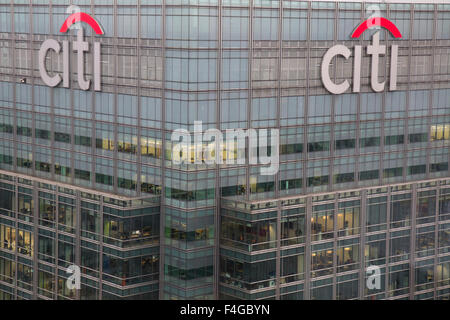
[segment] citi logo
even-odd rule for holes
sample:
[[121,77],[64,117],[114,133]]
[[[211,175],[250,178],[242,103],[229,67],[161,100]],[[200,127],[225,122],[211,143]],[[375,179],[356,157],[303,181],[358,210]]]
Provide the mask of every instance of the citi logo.
[[[331,62],[336,56],[342,56],[347,60],[352,54],[349,48],[343,45],[335,45],[328,50],[324,55],[321,67],[321,73],[322,81],[325,87],[330,93],[337,94],[341,94],[347,91],[351,87],[347,79],[338,85],[331,80],[329,69]],[[379,31],[372,36],[372,44],[367,46],[367,54],[371,56],[371,86],[374,92],[380,92],[384,90],[385,86],[385,81],[380,83],[378,79],[379,71],[379,57],[386,54],[386,45],[380,45]],[[373,17],[360,24],[354,31],[350,38],[358,38],[368,29],[375,26],[385,28],[391,33],[394,38],[402,38],[400,31],[392,22],[385,18],[381,17]],[[354,46],[353,87],[353,92],[360,92],[361,78],[362,46],[358,45]],[[390,91],[395,91],[397,86],[398,45],[391,45],[389,88]]]
[[[60,43],[53,39],[48,39],[42,43],[39,53],[39,69],[41,77],[44,83],[51,87],[56,87],[63,81],[63,88],[69,88],[70,84],[69,75],[70,77],[70,45],[68,41],[62,41],[62,49]],[[82,90],[89,90],[92,81],[85,79],[84,65],[85,61],[85,53],[90,52],[90,46],[88,42],[84,41],[84,32],[82,27],[77,30],[77,40],[72,43],[73,51],[77,53],[77,79],[79,86]],[[72,25],[79,22],[83,22],[89,25],[97,35],[103,35],[104,32],[100,25],[93,17],[86,13],[78,12],[69,16],[63,24],[60,30],[61,33],[66,33]],[[95,91],[101,91],[101,46],[100,42],[94,42],[93,59],[93,79]],[[46,66],[46,61],[49,51],[52,50],[57,54],[61,54],[61,48],[63,56],[63,72],[61,78],[61,74],[49,75]]]

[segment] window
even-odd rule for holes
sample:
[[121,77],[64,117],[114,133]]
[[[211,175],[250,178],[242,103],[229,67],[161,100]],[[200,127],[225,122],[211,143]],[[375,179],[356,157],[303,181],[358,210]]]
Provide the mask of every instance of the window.
[[56,210],[55,202],[51,200],[42,198],[39,198],[39,212],[40,224],[45,226],[52,227],[55,220],[55,216]]
[[380,144],[380,137],[370,137],[366,138],[361,138],[360,141],[360,147],[363,148],[368,147],[372,147],[379,146]]
[[385,139],[385,145],[390,145],[403,144],[404,142],[404,135],[395,135],[391,136],[386,136]]
[[98,213],[95,209],[99,210],[97,205],[93,205],[89,203],[82,202],[81,217],[81,224],[82,236],[92,239],[97,239],[100,232],[100,217]]
[[[278,15],[279,17],[278,9],[259,8],[254,10],[254,16],[253,20],[254,24],[253,26],[254,32],[254,40],[277,40],[278,36]],[[272,5],[276,5],[276,1],[271,1]]]
[[410,268],[408,264],[402,264],[394,267],[390,267],[389,280],[389,286],[390,296],[396,296],[408,293],[409,291],[408,286],[409,288],[409,270]]
[[60,230],[62,230],[66,232],[74,233],[74,229],[76,225],[76,211],[73,205],[66,204],[61,201],[66,201],[66,202],[74,204],[74,200],[68,198],[60,197],[59,201],[60,201],[58,209],[58,222],[60,225]]
[[[87,274],[97,275],[97,273],[91,271],[98,271],[99,269],[99,253],[93,250],[92,250],[82,247],[81,250],[81,265],[83,266],[83,270],[86,270]],[[89,269],[91,270],[87,270],[85,268]]]
[[22,136],[31,137],[32,135],[32,133],[31,128],[27,127],[25,127],[17,126],[17,134]]
[[383,177],[386,178],[397,177],[402,176],[403,172],[403,168],[399,167],[400,168],[390,168],[384,169],[383,173]]
[[24,264],[18,263],[17,266],[17,276],[18,286],[25,289],[32,291],[32,285],[31,287],[33,276],[33,268]]
[[390,244],[390,261],[394,262],[395,261],[409,260],[410,248],[410,237],[408,229],[407,231],[396,232],[392,233],[392,236]]
[[78,179],[89,181],[90,181],[90,173],[91,172],[78,169],[75,169],[75,178]]
[[424,164],[425,165],[421,165],[409,166],[408,169],[408,175],[423,174],[427,173],[426,172],[426,165]]
[[50,139],[50,131],[46,130],[38,129],[36,129],[36,138],[48,140]]
[[[333,298],[333,285],[331,284],[332,285],[320,286],[322,287],[312,288],[311,291],[311,300],[332,300]],[[326,281],[331,283],[331,279],[326,279],[321,281],[316,281],[316,283],[321,283]]]
[[434,266],[432,265],[428,265],[430,266],[425,266],[419,267],[415,269],[415,279],[416,291],[419,291],[433,288],[434,286]]
[[441,163],[436,163],[430,164],[430,172],[438,172],[447,171],[448,169],[448,162],[445,162]]
[[71,139],[71,138],[70,134],[65,133],[55,132],[55,141],[60,142],[66,143],[70,143]]
[[428,141],[428,134],[426,133],[417,133],[413,134],[409,134],[409,143],[413,143],[426,142]]
[[435,241],[435,231],[434,226],[429,226],[431,227],[426,227],[418,228],[416,235],[416,256],[418,257],[422,257],[434,255]]
[[38,257],[39,259],[50,263],[54,263],[55,251],[55,243],[54,239],[43,235],[39,235],[38,242]]
[[317,176],[313,177],[309,177],[308,180],[308,185],[309,187],[314,186],[319,186],[328,185],[329,183],[329,176]]
[[334,175],[334,184],[337,184],[350,182],[354,181],[354,178],[355,174],[353,173],[345,173],[341,174],[338,174]]
[[383,235],[378,235],[368,236],[367,241],[364,252],[365,252],[365,258],[369,265],[380,265],[385,263],[386,251],[386,242],[385,237],[387,236]]
[[335,21],[334,17],[335,11],[335,3],[329,2],[321,2],[317,3],[312,3],[314,9],[311,14],[311,35],[310,33],[311,40],[333,40],[334,38]]
[[[3,189],[0,189],[0,207],[1,209],[5,209],[9,211],[11,211],[15,210],[15,196],[14,192]],[[12,186],[8,188],[11,188],[12,190]],[[2,186],[5,187],[6,185]]]
[[3,225],[0,225],[0,247],[11,251],[15,251],[16,245],[16,230],[15,228]]
[[337,289],[336,296],[337,300],[346,300],[358,298],[359,294],[359,281],[357,280],[351,280],[353,281],[348,281],[340,283],[337,284]]
[[105,214],[104,217],[104,228],[103,230],[105,237],[111,238],[119,240],[130,240],[147,237],[152,237],[159,236],[159,215],[140,216],[127,218],[121,218],[115,217],[111,215]]
[[336,140],[335,144],[336,148],[336,150],[348,149],[355,148],[355,139],[347,139],[343,140]]
[[42,271],[39,271],[38,276],[38,293],[50,298],[53,298],[53,292],[55,288],[55,279],[54,274]]
[[226,218],[222,218],[222,238],[232,240],[234,241],[227,244],[235,246],[248,250],[252,250],[250,246],[243,246],[237,242],[245,243],[253,246],[253,251],[256,247],[260,250],[266,248],[272,248],[276,239],[276,224],[274,220],[269,220],[252,223],[246,223],[242,221]]
[[442,189],[441,193],[442,193],[439,200],[439,219],[440,221],[445,220],[449,220],[450,218],[450,189]]
[[359,233],[360,209],[359,205],[359,201],[350,201],[348,202],[343,202],[339,203],[339,207],[337,216],[337,220],[338,236],[345,236],[354,235]]
[[303,144],[299,143],[294,143],[296,144],[287,144],[281,145],[280,149],[280,153],[281,155],[288,154],[302,153],[303,149]]
[[368,180],[379,179],[379,170],[370,170],[368,171],[361,171],[359,175],[359,180],[363,180],[361,181]]
[[312,237],[313,241],[319,241],[323,239],[328,239],[333,238],[334,224],[334,204],[323,205],[313,206],[313,211],[311,221],[311,227]]
[[[74,120],[74,128],[75,126],[74,135],[74,142],[76,146],[91,147],[92,145],[92,124],[90,121],[78,120]],[[75,148],[78,150],[81,148]]]
[[329,141],[321,141],[323,142],[318,142],[308,143],[308,152],[314,152],[329,151],[330,145]]
[[391,228],[401,227],[405,226],[409,226],[411,213],[411,194],[402,194],[400,195],[393,195],[391,199]]
[[424,191],[418,193],[417,202],[417,224],[423,223],[434,222],[435,218],[436,210],[436,198],[435,193],[437,192],[433,191]]
[[324,275],[331,274],[333,270],[332,271],[333,263],[333,249],[331,248],[329,249],[328,249],[317,251],[312,252],[311,257],[311,261],[312,265],[311,267],[312,273],[312,277],[318,277]]
[[287,283],[295,281],[302,280],[304,275],[304,256],[302,253],[301,255],[297,255],[286,257],[281,257],[281,283]]
[[58,260],[59,260],[58,264],[63,266],[67,266],[74,262],[74,245],[70,243],[61,241],[58,241]]
[[367,202],[367,214],[366,223],[368,232],[384,230],[386,229],[387,209],[387,197],[383,196],[385,197],[369,198]]
[[[25,215],[29,217],[33,217],[34,205],[34,201],[32,196],[30,195],[23,194],[19,193],[18,200],[18,207],[19,213]],[[0,198],[2,198],[1,191],[0,192]],[[0,203],[0,207],[2,207],[3,209],[3,207]]]
[[114,182],[114,180],[112,176],[99,173],[96,173],[96,182],[101,184],[108,185],[112,186]]
[[350,241],[339,241],[340,245],[337,249],[337,263],[338,265],[337,272],[344,272],[352,270],[358,268],[359,260],[359,245],[349,245],[341,246],[346,242]]
[[304,241],[305,231],[305,218],[304,214],[299,216],[293,216],[282,218],[281,223],[281,238],[285,240],[282,241],[282,245],[289,245],[302,243]]
[[28,231],[22,230],[19,229],[17,235],[17,249],[18,253],[32,257],[33,257],[34,249],[34,240],[33,233]]

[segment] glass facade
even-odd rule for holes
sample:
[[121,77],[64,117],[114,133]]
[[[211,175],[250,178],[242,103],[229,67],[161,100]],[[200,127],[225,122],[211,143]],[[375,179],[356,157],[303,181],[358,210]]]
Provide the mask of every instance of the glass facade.
[[[15,298],[61,299],[158,299],[159,283],[160,200],[159,196],[139,198],[122,198],[63,185],[49,184],[21,177],[0,174],[0,196],[1,200],[0,235],[1,244],[0,265],[0,275],[2,290],[13,290]],[[69,290],[66,284],[70,275],[65,270],[72,265],[80,266],[81,275],[81,290]],[[5,298],[9,291],[4,291]]]
[[[449,299],[444,278],[449,278],[447,265],[449,234],[446,204],[450,180],[443,179],[429,181],[324,193],[317,195],[294,196],[268,201],[241,201],[226,199],[222,200],[221,219],[221,230],[220,297],[228,299],[234,298],[247,299],[371,299]],[[367,267],[378,266],[380,273],[380,288],[370,289],[366,284],[371,273],[367,273]]]
[[[81,0],[21,1],[0,0],[0,299],[207,299],[230,298],[259,299],[449,299],[449,245],[450,192],[448,187],[450,148],[450,5],[438,0],[426,4],[385,2],[262,0]],[[194,130],[194,121],[202,121],[204,129],[280,129],[280,166],[276,175],[260,175],[261,164],[217,165],[173,162],[171,134],[176,129]],[[98,36],[84,23],[85,42],[101,44],[101,91],[82,90],[76,79],[76,53],[70,54],[70,87],[48,87],[40,77],[38,57],[41,44],[48,39],[75,42],[76,29],[61,35],[60,27],[71,13],[82,11],[94,16],[105,32]],[[360,92],[331,95],[322,84],[320,68],[325,51],[337,44],[363,47]],[[380,80],[389,78],[391,45],[398,45],[397,91],[374,92],[371,87],[370,56],[364,51],[377,31],[389,54],[380,57]],[[351,39],[351,32],[372,14],[374,4],[380,15],[395,23],[403,38],[394,38],[385,30],[367,30],[360,39]],[[329,70],[336,84],[353,77],[354,55],[334,60]],[[79,265],[82,272],[82,289],[70,291],[65,285],[68,265]],[[382,287],[377,291],[366,289],[366,267],[373,265],[380,266]],[[44,61],[49,74],[64,73],[64,55],[51,52]],[[87,53],[84,66],[86,79],[95,79],[93,54]],[[242,151],[228,143],[223,158],[232,158]]]

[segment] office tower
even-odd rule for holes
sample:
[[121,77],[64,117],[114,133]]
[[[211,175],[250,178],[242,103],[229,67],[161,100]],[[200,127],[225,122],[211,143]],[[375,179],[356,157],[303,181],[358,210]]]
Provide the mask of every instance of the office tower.
[[[0,299],[442,299],[450,298],[450,177],[449,172],[450,110],[450,5],[447,0],[413,1],[371,1],[174,0],[0,1]],[[192,144],[184,163],[177,165],[172,134],[179,129],[195,132],[195,121],[201,121],[203,131],[210,129],[279,129],[279,170],[273,175],[261,175],[262,163],[216,164],[196,163],[198,135],[191,134]],[[223,158],[233,159],[250,148],[238,149],[237,144],[224,143]],[[70,268],[81,271],[81,289],[69,288]]]

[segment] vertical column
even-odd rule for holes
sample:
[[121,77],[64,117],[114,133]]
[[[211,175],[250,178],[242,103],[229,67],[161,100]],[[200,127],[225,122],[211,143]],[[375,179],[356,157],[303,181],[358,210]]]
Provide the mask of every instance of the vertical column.
[[[15,42],[16,37],[15,30],[14,7],[14,2],[12,1],[10,2],[10,6],[11,26],[10,50],[12,65],[12,71],[14,76],[16,73],[16,58],[15,60],[16,55]],[[16,146],[18,145],[17,140],[18,142],[17,133],[17,111],[16,102],[17,90],[15,80],[12,84],[13,90],[13,106],[14,126],[14,130],[13,135]],[[18,153],[17,146],[13,150],[13,167],[14,171],[17,171],[17,157]],[[12,80],[10,77],[10,81]]]
[[338,239],[337,223],[338,201],[338,193],[333,194],[335,198],[334,202],[333,223],[333,277],[333,286],[332,299],[336,301],[337,293],[337,275],[336,277],[337,271],[337,267],[338,263],[337,259]]
[[[379,160],[379,185],[383,185],[383,179],[384,172],[383,170],[384,166],[384,162],[385,140],[385,128],[386,120],[385,122],[386,104],[386,90],[382,91],[384,92],[379,93],[377,93],[381,95],[382,102],[381,100],[381,107],[382,111],[381,116],[381,132]],[[390,15],[390,8],[386,3],[386,14],[388,18]],[[386,45],[389,45],[387,33],[386,35],[385,37],[386,39]],[[385,65],[385,75],[387,70]],[[387,228],[389,228],[389,224],[388,223]],[[388,209],[389,210],[389,206]],[[389,211],[388,212],[389,215]]]
[[55,198],[54,201],[55,205],[54,210],[54,223],[55,229],[54,227],[55,239],[55,274],[53,275],[55,280],[55,284],[53,289],[54,291],[54,298],[55,296],[57,300],[58,298],[58,284],[59,262],[59,238],[58,225],[59,221],[58,216],[59,202],[58,191],[57,186],[54,186],[55,190],[52,194],[53,194]]
[[385,250],[386,254],[386,261],[385,282],[385,291],[386,297],[387,297],[391,296],[386,293],[389,289],[389,274],[390,248],[390,237],[391,233],[390,228],[390,223],[391,201],[391,187],[388,187],[387,202],[386,207],[387,205],[386,220],[386,246]]
[[[76,192],[76,198],[75,207],[76,215],[75,220],[76,218],[75,229],[75,265],[76,265],[81,268],[81,197],[80,193],[81,193],[78,189]],[[80,290],[76,290],[76,299],[80,301]]]
[[305,249],[305,270],[304,293],[304,300],[310,300],[310,295],[311,273],[311,228],[312,206],[312,200],[311,196],[306,198],[306,226]]
[[410,243],[410,300],[414,300],[415,284],[415,255],[416,255],[415,251],[416,243],[416,218],[417,204],[416,206],[417,198],[417,184],[412,184],[412,197],[411,220]]
[[34,236],[35,253],[33,259],[33,284],[32,286],[33,294],[32,298],[35,300],[37,299],[38,277],[38,258],[39,254],[38,250],[38,242],[39,236],[38,238],[39,228],[38,229],[39,221],[39,209],[38,202],[39,204],[38,191],[37,187],[39,182],[33,181],[33,198],[35,204],[33,210],[33,218],[34,226],[33,230]]
[[[281,98],[282,92],[281,87],[282,67],[282,63],[283,51],[282,44],[283,12],[283,1],[281,0],[279,2],[278,29],[278,73],[277,86],[278,84],[277,96],[276,125],[277,129],[280,129],[280,118]],[[275,290],[276,296],[276,300],[280,300],[280,292],[281,270],[281,201],[277,201],[277,233],[276,237],[277,241],[276,262],[276,285]],[[279,182],[280,176],[279,171],[275,174],[274,184],[275,182],[275,198],[278,199],[279,197],[279,188],[280,184]],[[271,144],[269,143],[270,148],[272,148]]]
[[[247,109],[247,128],[251,128],[251,112],[253,91],[252,88],[252,80],[253,58],[253,54],[254,56],[253,49],[253,0],[249,0],[249,24],[248,28],[249,32],[248,37],[249,41],[248,48],[249,53],[248,56],[248,86]],[[250,199],[250,165],[247,165],[246,172],[246,200]]]
[[117,27],[118,21],[117,15],[118,13],[117,4],[117,0],[114,0],[113,7],[114,14],[113,12],[114,29],[113,40],[114,44],[113,49],[115,65],[114,66],[114,144],[115,144],[114,148],[113,171],[113,183],[114,193],[118,192],[117,178],[118,176],[118,152],[117,147],[118,143],[118,97],[118,73],[119,57],[118,59],[119,48]]
[[[14,227],[16,231],[16,239],[18,239],[18,213],[19,211],[17,207],[18,201],[18,188],[17,183],[18,177],[14,177],[13,179],[14,187],[14,196],[13,201],[16,201],[13,205],[14,215]],[[17,269],[18,265],[18,259],[17,250],[18,246],[16,244],[16,249],[14,253],[14,260],[16,271],[15,269],[14,276],[14,291],[13,296],[16,300],[17,299],[18,285],[17,281],[18,279],[18,273]]]
[[100,196],[99,209],[98,213],[100,226],[99,245],[99,282],[98,280],[99,290],[98,289],[99,294],[98,299],[101,300],[103,299],[103,196]]
[[141,194],[141,164],[142,160],[141,135],[141,80],[141,43],[142,45],[141,36],[142,32],[141,27],[141,2],[137,0],[137,31],[138,33],[136,39],[136,51],[138,67],[137,70],[137,125],[137,153],[136,157],[137,165],[136,169],[137,171],[136,188],[136,192],[139,197]]
[[[215,194],[214,223],[215,230],[214,237],[214,243],[213,288],[213,295],[214,299],[219,299],[220,268],[220,222],[221,194],[220,165],[216,163],[215,168]],[[218,1],[218,12],[217,41],[217,55],[216,66],[217,70],[216,75],[216,128],[221,131],[221,92],[222,84],[221,80],[222,68],[222,51],[223,53],[222,44],[222,1]]]
[[[403,164],[403,178],[404,182],[406,179],[408,164],[407,166],[408,160],[408,154],[409,144],[408,135],[409,111],[410,94],[411,86],[411,68],[407,68],[408,78],[407,84],[406,105],[406,115],[404,131],[404,139]],[[414,10],[414,6],[412,3],[410,6],[410,14],[409,35],[409,39],[407,40],[408,46],[408,66],[411,65],[412,57],[412,40],[413,30]]]
[[439,260],[438,256],[439,252],[439,213],[440,209],[439,205],[440,201],[440,194],[441,188],[439,184],[438,183],[436,190],[436,199],[435,206],[436,208],[435,213],[434,236],[435,240],[434,245],[434,280],[433,278],[434,284],[434,299],[438,298],[437,297],[437,288],[438,284],[437,279],[437,267]]
[[[95,166],[96,152],[96,125],[97,123],[95,119],[96,119],[96,96],[97,94],[101,95],[101,93],[97,93],[97,91],[93,90],[91,96],[91,102],[92,104],[91,109],[92,115],[91,148],[91,175],[90,180],[92,188],[95,188],[95,174],[96,170]],[[91,3],[92,13],[96,14],[95,13],[95,5]],[[75,171],[75,162],[74,157],[72,157],[73,165],[73,171]],[[75,176],[74,172],[73,174],[73,178]],[[91,36],[94,37],[94,35]],[[101,82],[101,77],[100,80]]]
[[[432,123],[433,107],[433,93],[435,77],[434,76],[434,64],[435,56],[434,52],[435,52],[434,48],[436,48],[436,41],[437,19],[437,5],[434,3],[433,18],[432,44],[431,57],[431,72],[429,101],[428,112],[427,124],[427,128],[431,128]],[[430,179],[431,156],[430,156],[432,149],[432,145],[430,137],[427,141],[427,149],[430,151],[426,153],[426,179]]]
[[367,201],[367,189],[361,191],[361,195],[360,197],[361,201],[360,210],[360,252],[360,275],[359,279],[360,283],[360,291],[359,295],[361,300],[364,299],[364,294],[366,285],[365,280],[366,271],[365,258],[366,228]]
[[[55,140],[54,136],[55,128],[55,115],[54,108],[50,108],[51,111],[50,116],[50,128],[46,128],[50,131],[50,138],[51,160],[50,169],[51,179],[54,180],[55,178]],[[29,43],[30,49],[30,55],[34,54],[33,45],[34,32],[33,27],[33,19],[32,0],[30,0],[30,45]],[[34,96],[36,83],[34,75],[32,71],[31,79],[32,89],[32,101],[34,114],[36,112],[35,105],[35,101]],[[36,70],[35,69],[35,60],[32,55],[30,66],[31,64],[31,70]],[[50,98],[52,106],[53,104],[53,94]],[[50,21],[53,22],[51,16],[50,14]],[[73,116],[73,109],[72,112],[72,118]],[[73,129],[73,123],[72,125],[72,131]],[[53,90],[50,91],[53,93]]]
[[[354,169],[355,177],[355,185],[358,186],[359,184],[359,174],[360,168],[359,164],[360,164],[359,158],[360,154],[360,140],[361,132],[360,134],[361,108],[361,90],[359,90],[357,94],[357,104],[356,127],[356,138],[355,136],[356,142],[356,155],[354,159],[355,159],[355,171]],[[361,21],[363,21],[364,15],[364,3],[361,3],[360,16]],[[362,39],[361,36],[358,40],[360,46],[362,47]],[[365,225],[361,223],[361,232]],[[360,212],[362,217],[362,207]],[[353,59],[356,59],[355,55]],[[361,197],[363,197],[363,194],[361,194]],[[360,256],[361,258],[361,262],[362,260],[362,256]],[[362,206],[362,201],[361,204]],[[362,247],[362,242],[361,245]]]
[[303,138],[303,152],[302,159],[303,177],[302,181],[303,193],[307,193],[308,168],[307,164],[308,156],[308,116],[309,103],[310,85],[310,67],[311,45],[310,39],[311,27],[311,3],[312,2],[308,1],[307,24],[307,31],[306,44],[307,48],[306,59],[306,84],[304,104],[304,115]]
[[[335,149],[335,130],[336,126],[335,115],[335,109],[336,99],[335,95],[331,95],[331,117],[330,126],[331,124],[330,133],[330,145],[329,168],[329,174],[328,191],[333,190],[334,163]],[[338,13],[339,3],[335,1],[334,14],[334,26],[333,45],[337,45]],[[334,83],[336,83],[337,77],[337,62],[332,65],[334,72]],[[334,275],[334,283],[333,287],[335,291],[335,285],[336,278]],[[337,233],[335,232],[334,238],[336,239]],[[336,249],[334,252],[334,256],[336,256]],[[332,297],[335,297],[335,292],[334,292]],[[335,208],[335,213],[337,212],[337,208]],[[336,222],[335,225],[336,228]]]
[[276,253],[276,279],[275,286],[276,284],[275,290],[276,300],[280,300],[280,293],[281,271],[281,202],[279,199],[277,202],[277,226],[276,237],[277,241],[276,244],[277,248]]
[[165,72],[166,66],[165,59],[166,55],[165,51],[166,43],[166,1],[162,1],[162,24],[161,28],[162,32],[162,81],[162,97],[161,106],[162,110],[161,115],[162,122],[161,129],[162,144],[161,171],[161,187],[160,224],[160,251],[159,282],[159,299],[164,300],[164,288],[165,286],[164,282],[165,274],[165,256],[164,258],[165,250],[165,213],[166,209],[165,202],[165,188],[166,184],[165,179],[165,163],[166,153],[165,155],[166,147],[166,131],[165,94],[166,89],[165,78]]
[[[32,78],[31,81],[31,102],[32,124],[32,146],[31,144],[32,152],[32,175],[36,177],[36,153],[37,149],[36,142],[36,112],[35,108],[34,89],[34,78]],[[28,32],[29,32],[29,36],[31,39],[32,35],[32,19],[31,17],[29,22],[30,24]],[[29,10],[30,17],[32,16],[31,9],[31,4],[28,6]],[[31,43],[29,38],[29,43],[30,49],[31,51],[32,45],[32,40]],[[19,81],[15,78],[15,82]],[[14,60],[15,58],[17,56],[14,56]],[[53,121],[53,117],[51,115],[52,119]],[[16,85],[16,89],[17,91],[17,87]],[[14,46],[16,45],[15,43]]]

